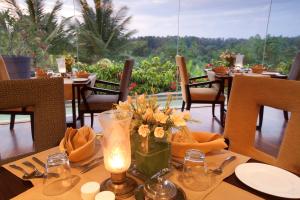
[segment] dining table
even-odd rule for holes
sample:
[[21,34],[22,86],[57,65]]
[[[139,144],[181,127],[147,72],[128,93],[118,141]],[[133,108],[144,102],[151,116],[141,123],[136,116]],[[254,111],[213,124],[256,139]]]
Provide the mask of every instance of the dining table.
[[[4,199],[25,200],[46,200],[50,199],[61,200],[65,199],[80,200],[81,198],[81,194],[80,190],[81,186],[87,182],[94,181],[100,183],[110,177],[110,173],[106,170],[103,162],[88,172],[81,174],[80,169],[71,167],[71,172],[74,179],[74,186],[66,192],[57,196],[48,196],[43,194],[43,190],[44,186],[42,177],[38,179],[22,180],[22,173],[8,166],[13,163],[28,170],[31,169],[25,167],[21,162],[28,161],[33,163],[32,156],[36,157],[45,163],[48,156],[55,153],[59,152],[59,147],[54,147],[52,148],[4,165],[0,169],[0,186],[3,185],[0,189],[0,200]],[[229,199],[233,200],[238,199],[248,200],[269,199],[273,200],[285,199],[260,192],[249,187],[241,182],[235,175],[235,168],[241,164],[249,162],[257,162],[249,157],[227,150],[219,150],[206,154],[206,162],[209,168],[214,168],[219,165],[229,156],[236,156],[236,159],[226,165],[222,174],[218,175],[212,175],[211,183],[209,188],[203,191],[199,191],[194,188],[190,188],[181,181],[182,169],[172,168],[168,178],[170,180],[183,190],[185,195],[185,199],[190,200],[199,200],[204,199],[208,200],[223,199]],[[91,158],[103,156],[102,152],[101,143],[97,141],[99,148]],[[143,180],[127,172],[127,175],[136,180],[139,185],[143,184]],[[42,166],[36,165],[37,168],[41,171],[45,170]],[[132,196],[126,199],[132,200],[136,198]]]
[[93,85],[95,84],[96,79],[96,75],[94,74],[90,74],[88,78],[84,79],[70,78],[64,78],[64,96],[65,100],[71,100],[72,108],[72,118],[71,122],[68,122],[67,120],[67,125],[76,128],[77,117],[76,110],[76,101],[77,103],[77,110],[79,110],[79,106],[81,101],[81,96],[80,91],[84,86]]

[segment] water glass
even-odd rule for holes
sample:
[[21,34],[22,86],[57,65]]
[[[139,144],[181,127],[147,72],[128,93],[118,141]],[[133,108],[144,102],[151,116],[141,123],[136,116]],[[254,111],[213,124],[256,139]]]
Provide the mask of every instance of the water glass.
[[69,160],[66,154],[64,153],[58,153],[50,155],[49,155],[47,160],[46,167],[46,174],[44,180],[44,188],[43,192],[45,195],[52,196],[58,195],[62,194],[72,188],[73,184],[72,183],[72,179],[70,167]]
[[183,185],[189,189],[196,191],[203,191],[209,188],[211,184],[211,173],[208,172],[207,164],[205,161],[205,154],[202,152],[198,150],[194,149],[190,149],[186,151],[184,159],[184,163],[183,172],[181,178]]

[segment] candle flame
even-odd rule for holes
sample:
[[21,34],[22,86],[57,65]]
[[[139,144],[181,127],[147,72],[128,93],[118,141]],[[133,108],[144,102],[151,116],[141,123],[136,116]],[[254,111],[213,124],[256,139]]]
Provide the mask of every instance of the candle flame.
[[124,156],[121,151],[120,148],[118,148],[114,149],[111,153],[109,162],[110,164],[112,169],[116,169],[120,170],[124,168],[125,167],[125,163]]

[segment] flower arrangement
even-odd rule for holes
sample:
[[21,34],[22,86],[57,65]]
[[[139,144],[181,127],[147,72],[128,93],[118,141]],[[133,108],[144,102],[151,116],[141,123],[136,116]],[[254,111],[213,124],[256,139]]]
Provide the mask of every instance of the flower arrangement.
[[74,59],[71,55],[67,55],[66,57],[65,55],[65,63],[67,72],[72,72],[72,66],[74,63]]
[[172,100],[172,96],[170,94],[168,97],[165,106],[161,109],[158,104],[157,100],[157,96],[146,97],[145,94],[138,96],[136,93],[134,100],[129,96],[126,102],[119,102],[119,104],[115,106],[119,110],[125,110],[129,111],[133,113],[133,117],[131,125],[131,134],[136,134],[139,136],[143,144],[143,151],[146,152],[150,151],[148,143],[149,139],[152,138],[157,141],[170,141],[171,128],[178,128],[185,127],[187,121],[191,120],[190,113],[188,112],[178,112],[171,108],[170,104]]
[[230,51],[226,49],[225,51],[220,54],[220,58],[223,60],[227,61],[228,63],[228,67],[232,67],[234,64],[235,59],[236,55],[235,53]]
[[171,130],[174,128],[181,129],[186,126],[187,121],[191,120],[189,112],[178,112],[170,107],[172,99],[171,95],[168,96],[165,106],[161,109],[157,100],[157,96],[148,97],[144,94],[139,96],[136,93],[134,101],[130,96],[125,102],[120,102],[116,105],[116,109],[121,110],[125,110],[133,113],[133,116],[131,124],[131,144],[132,156],[134,156],[136,169],[141,173],[147,177],[150,178],[160,170],[168,167],[171,152],[170,147],[170,142],[172,137]]

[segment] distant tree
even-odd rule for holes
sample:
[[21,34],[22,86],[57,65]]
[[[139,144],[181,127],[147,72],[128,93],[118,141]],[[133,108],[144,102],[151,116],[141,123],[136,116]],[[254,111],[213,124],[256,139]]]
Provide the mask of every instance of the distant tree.
[[125,51],[127,46],[128,38],[132,36],[136,31],[134,30],[128,30],[127,26],[130,22],[132,16],[127,16],[128,8],[124,6],[119,9],[115,11],[113,7],[112,0],[94,0],[94,9],[89,5],[86,0],[78,0],[81,7],[83,22],[79,22],[79,48],[80,52],[79,59],[86,62],[90,62],[98,60],[104,57],[115,57]]
[[17,42],[26,43],[23,47],[25,52],[27,52],[33,59],[35,67],[41,62],[48,59],[48,54],[58,54],[67,49],[61,47],[70,47],[70,40],[68,40],[68,29],[66,29],[66,25],[69,19],[62,19],[59,23],[58,18],[58,12],[61,10],[63,3],[59,0],[56,1],[51,11],[47,12],[45,8],[45,4],[46,0],[26,0],[26,9],[22,10],[15,0],[4,0],[10,7],[8,12],[10,16],[16,21],[12,26],[14,33],[11,34],[20,34],[21,40]]

